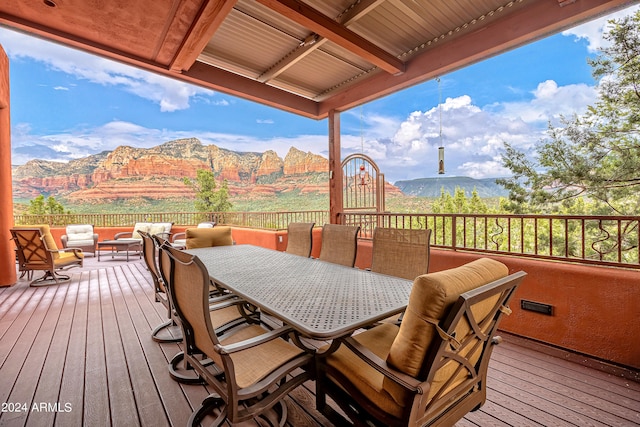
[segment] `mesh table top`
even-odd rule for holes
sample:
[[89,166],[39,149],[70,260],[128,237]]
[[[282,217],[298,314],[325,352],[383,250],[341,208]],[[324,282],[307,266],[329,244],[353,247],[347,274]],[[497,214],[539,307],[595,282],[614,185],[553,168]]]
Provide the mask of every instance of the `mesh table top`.
[[199,258],[208,270],[210,277],[228,289],[298,330],[302,335],[316,339],[334,339],[350,333],[359,328],[403,311],[407,306],[413,281],[348,267],[249,245],[237,245],[208,248],[186,250]]

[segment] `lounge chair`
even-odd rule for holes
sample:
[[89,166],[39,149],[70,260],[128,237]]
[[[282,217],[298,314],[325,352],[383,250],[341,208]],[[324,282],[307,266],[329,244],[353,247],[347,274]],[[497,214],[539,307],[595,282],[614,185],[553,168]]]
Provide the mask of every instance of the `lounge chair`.
[[70,279],[68,275],[63,275],[56,273],[74,267],[82,267],[84,258],[82,250],[77,248],[58,249],[48,225],[36,225],[32,226],[19,226],[9,229],[16,247],[16,253],[19,265],[19,271],[25,272],[40,271],[45,271],[44,276],[30,282],[30,286],[38,286],[54,284],[59,284]]
[[508,276],[508,268],[498,261],[484,258],[454,269],[419,276],[415,279],[407,310],[401,325],[385,323],[343,340],[337,351],[325,358],[320,358],[317,386],[317,407],[341,425],[346,421],[326,405],[325,396],[329,395],[342,409],[353,424],[372,426],[423,426],[427,425],[452,426],[468,412],[480,408],[486,400],[486,384],[487,370],[493,346],[501,340],[495,335],[502,316],[509,313],[508,302],[526,274],[521,271]]
[[97,233],[94,233],[94,226],[90,224],[71,224],[66,227],[66,234],[61,236],[61,241],[64,248],[81,248],[84,254],[90,253],[95,256],[96,252],[97,244],[99,237]]

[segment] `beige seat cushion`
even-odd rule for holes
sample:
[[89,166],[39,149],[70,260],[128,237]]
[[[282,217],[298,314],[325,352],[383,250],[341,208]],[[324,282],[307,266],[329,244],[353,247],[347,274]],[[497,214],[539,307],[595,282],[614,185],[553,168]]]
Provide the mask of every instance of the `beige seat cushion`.
[[[372,367],[342,344],[338,350],[327,358],[327,364],[338,370],[369,400],[384,411],[397,417],[402,416],[404,401],[397,402],[385,387],[384,375]],[[399,330],[399,326],[388,323],[384,323],[356,335],[353,338],[383,360],[387,358],[389,350]]]
[[231,227],[215,227],[213,228],[192,228],[186,229],[186,245],[187,249],[190,249],[206,247],[225,246],[232,245],[233,243]]

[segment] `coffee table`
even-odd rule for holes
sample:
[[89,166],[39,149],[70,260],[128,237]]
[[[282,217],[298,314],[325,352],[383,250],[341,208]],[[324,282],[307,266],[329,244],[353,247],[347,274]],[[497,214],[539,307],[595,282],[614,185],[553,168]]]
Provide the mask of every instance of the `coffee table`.
[[142,244],[139,240],[125,239],[120,239],[116,240],[107,240],[97,243],[98,251],[98,261],[100,260],[100,256],[103,248],[111,248],[111,256],[112,260],[116,255],[126,255],[126,261],[129,262],[129,256],[130,252],[134,252],[138,254],[138,255],[141,260],[142,250]]

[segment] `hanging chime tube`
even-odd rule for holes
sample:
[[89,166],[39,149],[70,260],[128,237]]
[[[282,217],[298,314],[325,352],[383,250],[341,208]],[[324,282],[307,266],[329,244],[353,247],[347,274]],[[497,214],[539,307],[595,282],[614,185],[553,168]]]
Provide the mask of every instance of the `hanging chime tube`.
[[445,147],[441,146],[438,149],[438,173],[441,174],[445,174],[444,163],[444,148]]

